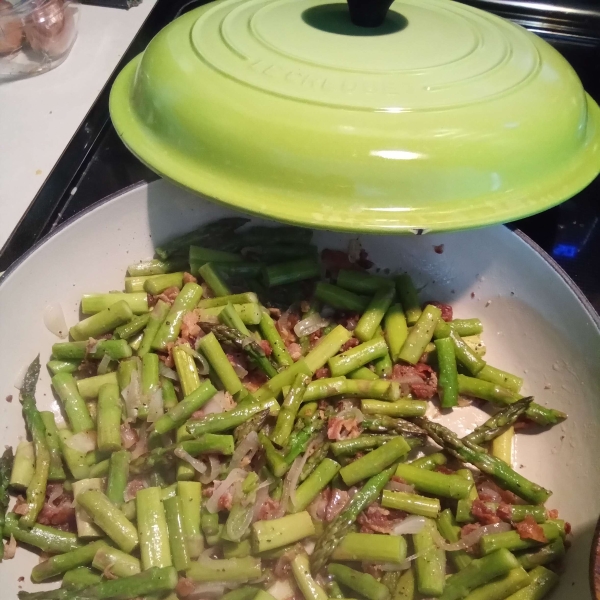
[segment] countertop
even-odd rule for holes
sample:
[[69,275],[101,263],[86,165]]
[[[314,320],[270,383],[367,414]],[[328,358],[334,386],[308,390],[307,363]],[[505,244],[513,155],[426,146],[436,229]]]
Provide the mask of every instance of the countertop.
[[5,243],[85,117],[96,98],[155,4],[156,0],[143,0],[142,4],[129,10],[124,10],[79,4],[80,13],[78,38],[70,54],[63,64],[49,72],[32,78],[0,83],[0,247]]

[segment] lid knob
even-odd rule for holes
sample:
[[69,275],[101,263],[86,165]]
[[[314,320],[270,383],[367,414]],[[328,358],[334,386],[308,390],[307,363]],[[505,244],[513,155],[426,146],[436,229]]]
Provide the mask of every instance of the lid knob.
[[350,18],[353,24],[360,27],[371,28],[382,26],[393,0],[347,0],[350,14]]

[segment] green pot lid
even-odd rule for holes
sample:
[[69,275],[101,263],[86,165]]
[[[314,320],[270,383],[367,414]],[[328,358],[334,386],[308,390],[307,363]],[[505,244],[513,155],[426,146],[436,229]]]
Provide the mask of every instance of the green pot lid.
[[558,204],[584,188],[600,172],[600,109],[584,91],[576,73],[560,54],[540,38],[500,18],[450,0],[396,0],[381,27],[365,28],[351,24],[346,3],[333,0],[220,0],[194,10],[168,25],[119,75],[111,91],[110,110],[116,130],[130,150],[160,175],[199,193],[248,212],[302,225],[352,231],[389,232],[462,229],[515,220]]

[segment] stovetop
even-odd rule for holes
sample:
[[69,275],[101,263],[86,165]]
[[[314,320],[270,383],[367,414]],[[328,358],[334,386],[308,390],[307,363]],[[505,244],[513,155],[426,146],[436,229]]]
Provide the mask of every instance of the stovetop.
[[[41,189],[0,253],[0,271],[4,270],[15,260],[60,224],[101,199],[137,183],[154,181],[159,177],[143,165],[124,147],[111,124],[108,112],[108,95],[115,76],[133,57],[140,53],[159,30],[179,15],[203,4],[206,0],[158,0],[155,7]],[[587,189],[563,204],[540,214],[508,225],[512,229],[519,229],[528,235],[553,257],[578,285],[598,312],[600,312],[600,176]],[[558,49],[573,65],[589,94],[600,103],[600,9],[597,0],[563,0],[559,5],[530,0],[468,0],[464,3],[490,11],[512,20],[543,37]]]

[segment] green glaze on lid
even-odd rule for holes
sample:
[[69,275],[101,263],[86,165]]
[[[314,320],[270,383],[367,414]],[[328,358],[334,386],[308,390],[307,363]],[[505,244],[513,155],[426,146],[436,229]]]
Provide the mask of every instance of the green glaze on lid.
[[600,171],[600,109],[586,93],[572,68],[550,45],[522,28],[480,10],[447,0],[407,0],[394,2],[382,27],[366,29],[351,24],[346,3],[311,0],[219,0],[182,16],[159,33],[144,52],[121,72],[111,92],[110,107],[115,128],[127,146],[157,173],[188,188],[245,211],[295,223],[331,229],[378,232],[461,229],[508,221],[544,210],[572,196],[588,184]]

